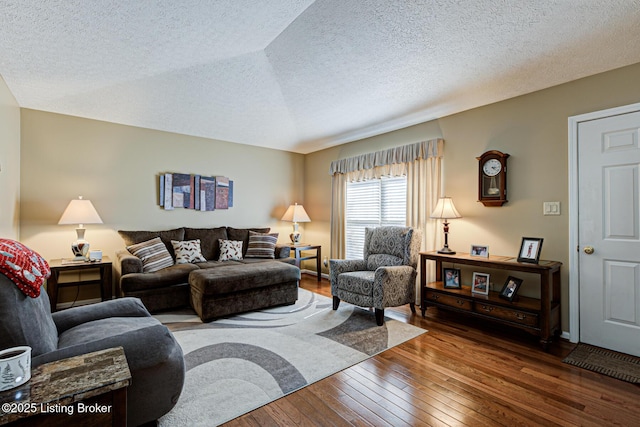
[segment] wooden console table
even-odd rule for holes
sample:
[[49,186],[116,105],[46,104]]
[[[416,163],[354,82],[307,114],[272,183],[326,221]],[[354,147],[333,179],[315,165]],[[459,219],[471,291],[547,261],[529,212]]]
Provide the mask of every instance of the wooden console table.
[[126,426],[126,414],[127,388],[131,381],[131,375],[124,352],[121,346],[47,363],[32,369],[32,378],[20,387],[0,392],[0,425],[61,427],[76,426]]
[[[518,328],[540,337],[540,344],[546,350],[554,335],[560,333],[560,309],[561,263],[556,261],[541,261],[537,264],[517,262],[515,257],[491,256],[487,258],[471,256],[465,252],[452,255],[440,254],[436,252],[420,252],[421,286],[421,308],[423,317],[428,306],[433,306],[489,320]],[[532,273],[539,276],[540,299],[520,296],[512,302],[499,297],[499,292],[490,291],[488,295],[472,293],[470,286],[463,286],[459,289],[443,287],[442,269],[444,263],[518,272]],[[436,262],[436,282],[426,283],[426,264],[428,260]]]

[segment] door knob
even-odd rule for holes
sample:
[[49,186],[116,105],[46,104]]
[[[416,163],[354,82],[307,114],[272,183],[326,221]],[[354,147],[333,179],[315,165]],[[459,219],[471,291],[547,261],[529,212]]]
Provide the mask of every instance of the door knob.
[[584,249],[584,253],[588,255],[590,255],[594,253],[594,248],[590,246],[585,246]]

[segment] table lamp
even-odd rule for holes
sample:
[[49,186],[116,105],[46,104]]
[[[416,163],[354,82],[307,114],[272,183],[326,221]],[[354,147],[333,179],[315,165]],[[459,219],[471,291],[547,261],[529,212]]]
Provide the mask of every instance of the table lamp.
[[75,255],[74,260],[86,260],[90,245],[84,238],[85,231],[84,224],[102,224],[103,222],[90,200],[84,200],[81,195],[79,198],[71,201],[63,213],[58,223],[59,225],[80,224],[76,229],[77,239],[71,246],[73,254]]
[[448,247],[448,240],[449,226],[448,219],[461,218],[461,216],[456,209],[451,198],[449,197],[441,197],[438,201],[430,217],[436,219],[443,219],[444,231],[444,247],[437,252],[441,254],[448,254],[452,255],[456,253]]
[[283,221],[293,222],[293,231],[290,235],[290,238],[293,244],[298,244],[300,241],[300,234],[298,230],[298,222],[309,222],[311,221],[308,215],[304,209],[302,205],[295,204],[290,206],[289,207],[281,219]]

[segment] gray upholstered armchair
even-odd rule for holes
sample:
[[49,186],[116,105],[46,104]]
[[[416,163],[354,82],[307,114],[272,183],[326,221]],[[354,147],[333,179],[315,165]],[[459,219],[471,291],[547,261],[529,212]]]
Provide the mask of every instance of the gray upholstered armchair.
[[364,255],[362,260],[330,260],[330,276],[333,299],[333,309],[337,310],[341,300],[363,307],[374,307],[376,322],[381,327],[384,322],[384,309],[409,303],[412,312],[415,313],[415,291],[418,257],[422,235],[421,230],[406,227],[385,226],[365,229]]
[[27,297],[6,275],[0,273],[0,349],[24,345],[32,346],[32,366],[113,347],[123,346],[133,381],[127,391],[127,419],[129,427],[153,422],[173,408],[181,392],[184,383],[185,369],[182,349],[168,329],[157,320],[151,316],[138,298],[122,298],[51,313],[47,293],[43,287],[38,298]]

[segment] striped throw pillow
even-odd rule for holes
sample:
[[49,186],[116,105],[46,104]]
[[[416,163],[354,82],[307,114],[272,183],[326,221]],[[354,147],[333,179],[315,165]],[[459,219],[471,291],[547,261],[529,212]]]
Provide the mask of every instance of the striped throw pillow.
[[275,259],[275,250],[278,237],[278,233],[274,233],[266,234],[249,231],[249,239],[248,246],[245,258],[268,258]]
[[127,246],[127,250],[142,261],[143,267],[143,272],[147,273],[157,271],[170,266],[174,265],[173,259],[159,236],[150,240],[133,245]]

